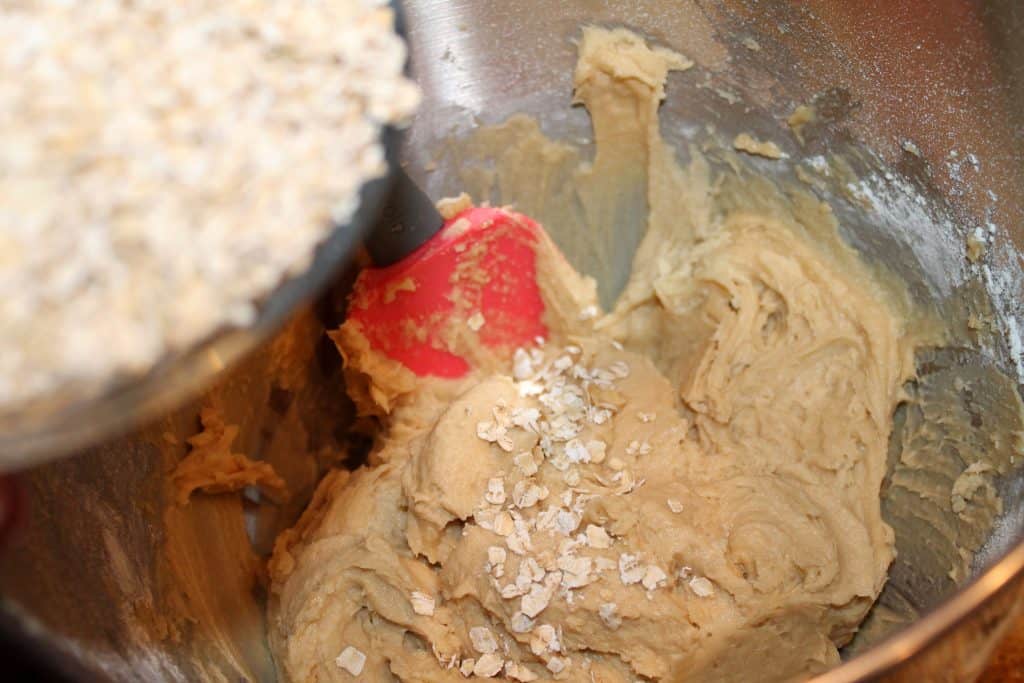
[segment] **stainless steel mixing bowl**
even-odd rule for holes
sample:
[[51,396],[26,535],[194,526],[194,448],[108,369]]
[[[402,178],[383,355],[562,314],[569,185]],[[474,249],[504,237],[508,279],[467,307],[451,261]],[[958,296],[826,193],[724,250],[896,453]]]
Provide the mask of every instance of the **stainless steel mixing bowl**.
[[[918,301],[954,312],[969,297],[990,301],[998,333],[983,344],[966,344],[926,359],[923,372],[984,366],[1018,378],[1024,278],[1020,276],[1024,234],[1024,126],[1024,10],[1017,2],[794,0],[567,1],[533,0],[418,0],[405,3],[414,69],[428,97],[406,138],[402,155],[410,173],[436,197],[462,189],[450,140],[521,111],[537,117],[547,134],[586,146],[590,133],[585,112],[570,107],[573,40],[582,24],[624,25],[692,57],[699,69],[672,77],[662,117],[665,136],[681,145],[713,132],[726,138],[744,129],[782,140],[792,162],[776,173],[792,174],[796,164],[839,150],[852,159],[849,176],[827,178],[814,190],[832,205],[851,244],[901,275]],[[294,522],[322,469],[343,462],[360,440],[340,388],[339,359],[321,333],[340,318],[348,274],[315,309],[301,312],[286,330],[230,373],[208,395],[138,432],[26,473],[31,517],[19,537],[0,557],[0,583],[4,607],[0,624],[65,670],[91,679],[273,680],[273,667],[264,640],[261,582],[253,576],[274,532]],[[1016,465],[997,481],[1004,511],[984,532],[965,577],[935,571],[933,559],[952,552],[924,527],[909,526],[893,476],[882,493],[899,551],[888,586],[868,625],[844,654],[845,663],[817,680],[972,680],[1024,599],[1024,470]],[[242,426],[237,450],[271,461],[297,493],[285,507],[267,507],[235,498],[198,496],[185,508],[168,507],[167,473],[185,451],[184,438],[196,431],[198,406],[205,401],[222,404],[228,420]],[[590,263],[583,253],[568,253],[578,266],[616,282],[629,267],[630,250],[618,243],[615,263]],[[804,143],[780,131],[795,106],[815,101],[822,121],[806,129]],[[993,241],[981,264],[968,264],[963,247],[967,234],[981,228]],[[167,544],[194,549],[186,559],[167,560]],[[526,196],[517,199],[525,210],[545,213]],[[995,415],[978,414],[979,431]],[[548,226],[565,245],[573,239]]]

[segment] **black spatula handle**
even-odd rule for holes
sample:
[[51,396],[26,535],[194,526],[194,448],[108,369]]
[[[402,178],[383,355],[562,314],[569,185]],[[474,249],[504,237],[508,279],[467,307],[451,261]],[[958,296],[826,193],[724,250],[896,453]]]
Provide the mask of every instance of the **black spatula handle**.
[[436,234],[443,224],[443,220],[432,201],[408,176],[401,168],[397,167],[394,172],[393,184],[388,198],[381,212],[379,219],[368,236],[365,245],[375,265],[379,267],[391,265],[403,259]]

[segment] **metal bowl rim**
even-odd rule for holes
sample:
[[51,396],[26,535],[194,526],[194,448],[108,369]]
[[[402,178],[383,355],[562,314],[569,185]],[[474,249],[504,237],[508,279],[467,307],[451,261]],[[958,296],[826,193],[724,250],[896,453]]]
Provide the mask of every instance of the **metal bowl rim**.
[[1001,558],[920,618],[839,666],[811,679],[816,683],[848,683],[869,680],[893,670],[926,650],[943,636],[974,616],[979,609],[1018,579],[1024,578],[1024,539],[1004,554]]

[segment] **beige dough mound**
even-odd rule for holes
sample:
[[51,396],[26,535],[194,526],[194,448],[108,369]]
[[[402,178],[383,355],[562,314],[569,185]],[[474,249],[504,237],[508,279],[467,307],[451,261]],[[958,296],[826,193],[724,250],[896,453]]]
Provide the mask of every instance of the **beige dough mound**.
[[[461,681],[474,678],[626,683],[638,680],[765,681],[797,679],[831,667],[882,588],[893,553],[892,531],[881,519],[879,496],[893,411],[914,365],[903,318],[887,305],[876,282],[840,250],[823,250],[773,216],[733,211],[706,225],[676,225],[680,193],[664,185],[651,195],[651,224],[624,295],[611,313],[588,321],[593,294],[565,297],[549,342],[458,382],[399,377],[400,387],[377,386],[377,395],[388,402],[370,467],[327,478],[300,524],[279,539],[271,567],[270,639],[284,681]],[[582,40],[577,96],[606,115],[656,109],[667,70],[687,64],[679,55],[649,49],[631,33],[591,29]],[[675,162],[662,146],[656,124],[641,131],[652,164]],[[579,275],[543,271],[547,295],[581,287]],[[375,366],[372,349],[344,348],[354,373]],[[663,178],[683,178],[679,168],[665,168]],[[616,97],[634,105],[614,107]]]

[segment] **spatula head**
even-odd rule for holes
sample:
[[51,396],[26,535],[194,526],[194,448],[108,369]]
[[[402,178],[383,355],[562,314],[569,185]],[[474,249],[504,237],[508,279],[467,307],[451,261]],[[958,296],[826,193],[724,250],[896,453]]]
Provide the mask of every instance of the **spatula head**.
[[398,361],[418,375],[457,379],[470,371],[472,363],[458,349],[477,342],[495,353],[511,355],[517,347],[527,346],[548,335],[543,319],[544,305],[536,279],[536,249],[540,227],[526,216],[502,209],[477,207],[466,209],[447,221],[436,235],[406,259],[389,267],[364,269],[354,287],[348,313],[373,348]]

